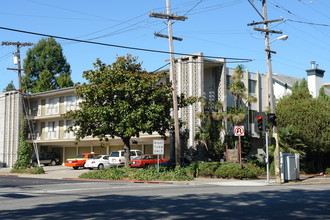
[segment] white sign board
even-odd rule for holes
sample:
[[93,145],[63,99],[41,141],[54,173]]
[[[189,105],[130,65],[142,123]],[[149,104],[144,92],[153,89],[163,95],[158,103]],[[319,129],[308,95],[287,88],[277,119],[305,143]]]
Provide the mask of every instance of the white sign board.
[[162,155],[164,155],[164,140],[153,140],[153,154]]
[[235,126],[234,128],[234,132],[235,136],[244,136],[244,126]]

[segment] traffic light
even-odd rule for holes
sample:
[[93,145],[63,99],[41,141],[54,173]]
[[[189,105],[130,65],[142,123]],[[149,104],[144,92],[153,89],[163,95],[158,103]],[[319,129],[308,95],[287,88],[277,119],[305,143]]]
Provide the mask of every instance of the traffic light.
[[275,113],[269,113],[267,114],[268,120],[268,124],[272,125],[270,126],[272,127],[277,126],[276,120],[276,116]]
[[256,112],[254,115],[254,122],[255,128],[255,132],[260,133],[264,132],[265,130],[265,120],[266,116],[265,113],[261,112]]

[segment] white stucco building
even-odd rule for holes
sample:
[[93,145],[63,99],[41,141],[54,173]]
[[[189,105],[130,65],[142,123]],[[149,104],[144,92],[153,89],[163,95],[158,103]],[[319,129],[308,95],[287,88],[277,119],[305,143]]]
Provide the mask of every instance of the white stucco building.
[[[12,167],[16,160],[19,141],[19,122],[22,108],[27,114],[32,126],[30,134],[30,141],[34,143],[40,151],[52,151],[57,153],[60,157],[60,162],[63,163],[67,158],[72,157],[78,154],[92,151],[102,154],[108,154],[113,150],[122,149],[123,144],[119,138],[112,139],[102,147],[100,146],[97,138],[85,138],[76,145],[74,141],[74,135],[65,131],[67,127],[72,124],[72,120],[64,119],[62,114],[70,110],[76,109],[79,101],[75,95],[74,88],[71,87],[28,95],[24,95],[24,105],[19,106],[22,95],[14,91],[10,92],[0,93],[0,167]],[[231,81],[231,76],[235,69],[227,68],[225,59],[220,59],[214,60],[205,58],[202,52],[188,56],[179,57],[175,59],[175,72],[178,94],[182,93],[187,96],[202,97],[214,103],[219,101],[223,103],[223,109],[234,105],[234,98],[229,92],[227,87]],[[246,132],[255,135],[253,123],[253,112],[265,111],[269,105],[268,93],[269,95],[268,74],[253,73],[246,70],[243,78],[243,82],[249,94],[256,97],[258,101],[247,107],[249,112],[248,121],[245,125]],[[204,111],[200,102],[179,110],[179,117],[184,123],[182,130],[187,131],[189,137],[187,141],[187,147],[195,148],[195,143],[194,138],[201,122],[197,113]],[[297,81],[302,80],[293,77],[277,74],[273,74],[274,95],[276,99],[291,91],[292,85]],[[319,70],[315,64],[310,70],[307,70],[308,80],[308,84],[311,92],[315,97],[318,93],[318,89],[323,85],[323,80],[324,70]],[[152,153],[152,140],[161,137],[155,134],[151,135],[143,134],[138,138],[133,138],[134,143],[130,148],[142,150],[145,153]],[[170,138],[165,139],[165,157],[169,158],[171,153],[170,147]],[[326,87],[326,93],[330,96],[330,87]]]

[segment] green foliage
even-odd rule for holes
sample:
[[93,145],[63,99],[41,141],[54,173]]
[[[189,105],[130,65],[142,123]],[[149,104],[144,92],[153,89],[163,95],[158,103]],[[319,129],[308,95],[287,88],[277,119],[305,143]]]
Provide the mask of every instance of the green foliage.
[[[83,73],[83,77],[87,79],[89,83],[85,83],[76,86],[76,95],[84,100],[80,105],[80,109],[75,111],[68,112],[65,116],[66,118],[75,119],[74,126],[68,129],[74,131],[78,140],[87,136],[97,137],[101,140],[107,140],[108,135],[113,138],[118,137],[122,139],[126,152],[130,152],[130,140],[132,136],[139,137],[140,133],[150,133],[157,132],[164,137],[166,132],[171,127],[172,88],[170,83],[160,83],[160,81],[165,75],[165,73],[149,73],[141,68],[142,64],[137,62],[137,57],[128,54],[127,56],[117,57],[117,61],[109,65],[97,60],[94,64],[95,70],[88,70]],[[126,165],[128,168],[129,155],[126,153]]]
[[6,87],[6,88],[3,89],[3,92],[12,91],[16,89],[12,80]]
[[17,173],[30,174],[44,174],[45,172],[43,168],[44,167],[35,167],[27,168],[21,167],[15,168],[15,167],[9,172],[13,173]]
[[[243,99],[248,101],[247,102],[246,104],[249,105],[253,102],[256,102],[256,98],[247,94],[247,91],[242,80],[243,80],[243,76],[245,71],[245,67],[243,65],[239,65],[235,68],[235,72],[232,75],[233,82],[229,84],[229,90],[231,94],[235,97],[235,108],[239,109],[241,107],[239,106],[243,104]],[[244,121],[244,118],[243,121],[239,122],[238,124]]]
[[318,99],[319,99],[330,102],[330,96],[329,96],[325,93],[325,89],[324,86],[322,86],[319,91],[319,94]]
[[327,99],[321,98],[313,99],[310,95],[305,85],[296,84],[291,95],[286,95],[279,100],[277,104],[277,117],[278,127],[282,129],[290,128],[292,131],[290,135],[296,140],[290,140],[291,144],[291,147],[295,147],[292,143],[297,146],[300,141],[299,146],[308,146],[308,148],[304,148],[299,147],[299,150],[303,150],[306,154],[309,151],[329,152],[330,150],[330,110],[330,103]]
[[232,124],[237,125],[241,124],[245,119],[247,115],[247,109],[240,107],[241,108],[232,107],[228,107],[226,117],[228,121]]
[[300,135],[295,133],[294,127],[292,125],[288,125],[290,126],[283,128],[279,128],[279,138],[280,136],[279,143],[281,147],[282,147],[284,152],[297,153],[298,153],[302,156],[304,156],[306,151],[307,146],[306,146],[300,138]]
[[245,179],[256,179],[257,177],[257,173],[256,173],[251,169],[247,167],[241,168],[240,164],[234,163],[226,163],[228,162],[224,163],[215,171],[215,175],[216,177],[225,178]]
[[329,175],[330,175],[330,168],[327,168],[325,171],[326,174]]
[[26,57],[24,60],[24,68],[32,71],[26,71],[25,75],[22,76],[22,88],[28,92],[34,93],[72,86],[74,86],[70,75],[71,73],[70,66],[67,62],[66,58],[63,54],[62,48],[60,44],[56,42],[54,38],[50,38],[46,39],[42,39],[32,48],[27,51]]
[[211,102],[207,101],[203,101],[204,108],[204,112],[198,114],[201,119],[201,126],[199,126],[199,132],[195,135],[195,140],[199,141],[199,144],[201,144],[206,148],[205,156],[213,160],[219,161],[224,152],[223,141],[221,138],[221,131],[224,130],[224,125],[223,121],[224,115],[222,111],[222,104],[220,101],[213,106]]
[[205,162],[203,163],[199,163],[199,176],[202,177],[214,177],[215,172],[219,167],[222,164],[219,162]]
[[25,117],[22,117],[20,131],[20,138],[18,150],[17,155],[17,159],[13,167],[15,169],[28,168],[30,165],[30,158],[32,150],[32,146],[26,140],[25,134],[26,122],[24,118]]
[[189,176],[186,169],[178,166],[174,170],[170,170],[164,169],[160,166],[159,173],[157,167],[151,167],[147,169],[141,169],[119,168],[114,168],[99,170],[91,171],[81,174],[78,178],[95,179],[101,179],[124,180],[148,181],[183,181],[192,180],[194,177]]
[[247,168],[249,169],[258,176],[261,175],[265,175],[266,173],[266,169],[265,171],[266,165],[267,164],[262,163],[259,161],[253,161],[245,163],[244,162],[244,166],[245,170]]

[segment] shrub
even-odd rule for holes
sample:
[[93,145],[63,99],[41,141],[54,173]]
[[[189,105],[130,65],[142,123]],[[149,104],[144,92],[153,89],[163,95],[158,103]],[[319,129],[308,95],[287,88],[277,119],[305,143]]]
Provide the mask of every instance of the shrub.
[[247,168],[251,169],[254,172],[259,176],[260,175],[264,175],[266,174],[266,170],[265,169],[266,165],[262,166],[259,166],[259,163],[258,165],[253,162],[248,162],[244,164],[244,167]]
[[43,168],[41,167],[34,167],[28,168],[24,167],[20,167],[18,168],[14,168],[9,172],[14,173],[19,173],[34,174],[44,174],[45,172]]
[[216,177],[225,178],[247,179],[253,179],[257,178],[257,174],[251,169],[247,167],[243,168],[241,168],[240,164],[234,163],[226,163],[228,162],[224,163],[215,171],[215,175]]
[[218,169],[221,164],[220,162],[201,162],[203,163],[199,163],[199,175],[197,176],[206,177],[214,177],[214,174],[217,169]]
[[80,175],[79,178],[92,179],[105,179],[120,180],[124,179],[126,173],[124,168],[114,168],[112,169],[104,169],[100,170],[92,171],[87,172]]
[[194,178],[188,175],[187,169],[186,169],[179,166],[172,170],[167,169],[160,166],[159,173],[157,167],[151,167],[147,169],[123,168],[113,168],[100,170],[92,171],[87,172],[80,175],[79,178],[96,179],[105,179],[120,180],[124,179],[128,180],[149,181],[180,181],[191,180]]
[[327,168],[325,172],[327,175],[330,175],[330,168]]

